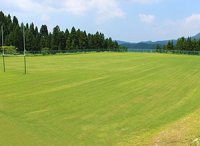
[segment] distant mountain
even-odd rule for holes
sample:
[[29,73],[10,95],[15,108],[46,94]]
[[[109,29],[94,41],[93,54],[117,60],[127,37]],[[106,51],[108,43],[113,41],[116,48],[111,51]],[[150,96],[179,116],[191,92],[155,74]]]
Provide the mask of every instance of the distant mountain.
[[[151,50],[156,48],[157,45],[160,45],[161,47],[165,45],[167,45],[167,44],[169,40],[158,41],[152,42],[154,41],[143,41],[138,43],[134,43],[123,41],[121,41],[117,40],[117,41],[119,45],[127,47],[129,50],[134,49],[144,49],[142,50],[147,49],[151,49]],[[194,36],[190,38],[196,39],[200,39],[200,33],[199,33]],[[171,40],[169,41],[173,41],[174,44],[178,43],[177,42],[177,40],[173,39],[175,40]]]
[[[151,44],[162,45],[166,45],[167,44],[169,40],[163,40],[164,41],[157,41],[155,42],[149,41],[143,43]],[[174,43],[175,45],[177,41],[178,40],[170,40],[171,41],[175,42]]]
[[121,45],[126,47],[130,50],[131,49],[151,49],[149,50],[155,49],[157,44],[153,44],[152,42],[152,44],[141,42],[139,43],[129,43],[121,44]]
[[167,44],[169,42],[167,41],[162,41],[154,42],[150,41],[144,42],[134,43],[122,41],[117,41],[119,45],[127,47],[129,50],[130,51],[132,49],[139,49],[144,50],[148,49],[151,50],[155,49],[157,45],[163,46]]
[[115,40],[117,41],[119,45],[131,43],[126,41],[125,41]]
[[197,34],[191,38],[195,39],[200,39],[200,33]]

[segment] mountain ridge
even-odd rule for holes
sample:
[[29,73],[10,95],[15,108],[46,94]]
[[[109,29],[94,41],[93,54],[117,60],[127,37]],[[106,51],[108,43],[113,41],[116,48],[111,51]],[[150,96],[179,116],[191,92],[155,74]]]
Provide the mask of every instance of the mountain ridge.
[[[124,41],[120,40],[115,40],[117,41],[119,45],[127,47],[129,50],[132,49],[141,49],[145,50],[147,49],[151,49],[151,50],[156,48],[157,45],[160,45],[161,47],[165,45],[167,45],[168,41],[173,41],[174,44],[176,44],[178,39],[171,39],[173,40],[169,40],[153,41],[142,41],[137,43]],[[200,33],[197,33],[197,34],[191,37],[193,39],[200,39]]]

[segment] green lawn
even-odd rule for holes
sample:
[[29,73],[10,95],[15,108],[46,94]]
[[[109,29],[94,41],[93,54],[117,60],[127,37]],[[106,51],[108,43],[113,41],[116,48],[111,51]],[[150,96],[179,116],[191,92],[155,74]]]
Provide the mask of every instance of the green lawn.
[[141,145],[157,135],[163,130],[200,109],[200,56],[195,56],[139,53],[90,53],[82,54],[49,56],[27,57],[28,75],[23,74],[23,57],[6,57],[6,66],[7,72],[3,73],[2,62],[0,66],[0,106],[0,145],[3,146],[67,146],[108,146]]

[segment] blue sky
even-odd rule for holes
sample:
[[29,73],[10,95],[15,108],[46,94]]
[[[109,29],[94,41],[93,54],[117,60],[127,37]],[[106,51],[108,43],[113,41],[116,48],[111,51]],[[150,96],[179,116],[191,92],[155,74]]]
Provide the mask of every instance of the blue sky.
[[116,40],[121,40],[135,42],[153,40],[151,41],[170,39],[175,39],[185,35],[185,37],[194,35],[200,32],[200,1],[194,0],[0,0],[0,8],[4,13],[17,16],[20,22],[30,23],[33,22],[39,27],[43,24],[47,24],[50,30],[55,26],[59,25],[63,31],[67,28],[71,29],[72,25],[76,27],[91,33],[95,33],[97,31],[103,32],[107,37],[111,37]]

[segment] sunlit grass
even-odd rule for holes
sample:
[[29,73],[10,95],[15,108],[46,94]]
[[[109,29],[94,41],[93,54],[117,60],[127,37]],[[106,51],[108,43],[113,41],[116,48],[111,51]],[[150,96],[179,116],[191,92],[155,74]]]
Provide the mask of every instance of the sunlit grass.
[[0,82],[0,145],[58,145],[83,146],[136,145],[155,137],[165,128],[187,116],[200,108],[200,61],[198,56],[187,56],[159,54],[127,53],[91,53],[87,54],[27,57],[28,74],[24,76],[23,63],[23,57],[6,57],[6,73],[3,73],[3,68],[1,63]]

